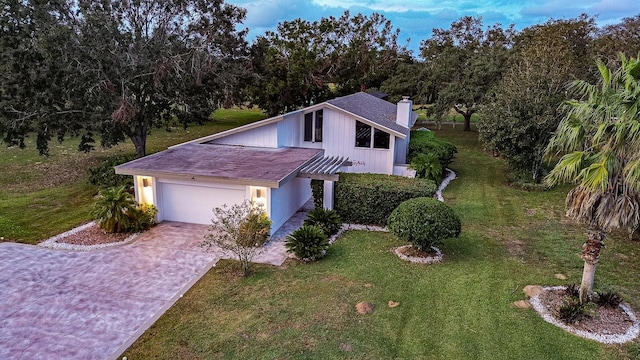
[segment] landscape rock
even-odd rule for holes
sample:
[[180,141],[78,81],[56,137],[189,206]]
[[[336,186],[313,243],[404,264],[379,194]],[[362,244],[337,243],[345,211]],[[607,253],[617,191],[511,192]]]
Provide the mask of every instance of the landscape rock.
[[374,312],[374,305],[368,302],[361,302],[356,305],[356,307],[357,311],[361,314],[366,315],[364,314],[369,314]]
[[513,302],[513,304],[516,308],[523,309],[527,309],[532,307],[532,306],[529,301],[525,300],[521,300]]
[[559,273],[558,273],[554,275],[555,277],[556,278],[562,280],[566,280],[567,278],[567,276],[563,274]]
[[529,298],[533,297],[542,293],[543,291],[543,287],[539,285],[528,285],[523,288],[523,290],[524,294]]

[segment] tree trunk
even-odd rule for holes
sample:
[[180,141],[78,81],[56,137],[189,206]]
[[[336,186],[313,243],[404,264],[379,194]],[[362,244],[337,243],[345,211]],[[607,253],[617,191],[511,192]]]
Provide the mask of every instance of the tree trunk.
[[591,299],[593,292],[593,287],[596,269],[599,259],[601,250],[604,245],[604,239],[606,236],[606,231],[596,226],[592,225],[587,232],[587,240],[583,246],[581,256],[584,262],[583,274],[580,289],[580,303],[586,303]]
[[592,264],[586,261],[585,261],[584,265],[582,278],[580,287],[579,291],[580,297],[580,303],[583,304],[589,302],[590,299],[593,292],[593,287],[595,275],[597,264]]
[[470,122],[472,113],[468,112],[467,112],[463,114],[464,120],[464,131],[471,131]]
[[136,133],[131,136],[130,137],[135,147],[136,152],[139,158],[140,157],[144,157],[146,154],[146,141],[147,135],[145,130],[137,128],[139,129],[136,129]]

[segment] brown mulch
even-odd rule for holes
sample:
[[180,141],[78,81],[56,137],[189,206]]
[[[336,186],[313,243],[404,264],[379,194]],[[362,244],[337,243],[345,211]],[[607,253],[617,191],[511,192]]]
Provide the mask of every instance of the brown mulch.
[[397,249],[399,250],[397,251],[406,256],[411,257],[425,258],[434,257],[438,255],[437,252],[436,252],[431,249],[430,250],[432,251],[427,252],[418,250],[417,247],[413,246],[406,246],[408,247],[404,247]]
[[129,233],[108,233],[101,229],[96,224],[88,228],[67,236],[57,240],[58,243],[64,243],[78,245],[93,245],[113,243],[124,241],[127,238],[133,234]]
[[[576,323],[566,325],[575,329],[603,335],[621,335],[626,333],[629,328],[633,325],[633,321],[629,317],[619,306],[613,307],[596,306],[594,313],[581,320]],[[539,295],[540,302],[549,310],[549,312],[554,316],[566,297],[564,289],[558,290],[546,290]]]

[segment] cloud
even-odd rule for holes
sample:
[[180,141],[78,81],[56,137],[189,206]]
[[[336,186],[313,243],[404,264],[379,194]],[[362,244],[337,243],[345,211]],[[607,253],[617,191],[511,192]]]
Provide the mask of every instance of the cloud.
[[412,38],[409,47],[416,55],[421,40],[430,37],[434,28],[448,29],[453,22],[464,16],[482,16],[485,26],[499,23],[504,27],[514,23],[518,29],[545,22],[551,18],[558,19],[572,18],[584,13],[593,16],[598,15],[596,19],[599,25],[603,25],[620,22],[623,17],[632,17],[640,12],[636,0],[583,0],[579,2],[564,0],[445,0],[277,0],[227,0],[227,2],[247,9],[247,17],[244,25],[250,29],[249,41],[269,30],[276,30],[278,23],[301,18],[310,21],[316,21],[323,17],[333,16],[338,17],[348,10],[353,14],[360,12],[368,16],[374,12],[379,12],[392,22],[393,27],[401,29],[400,44],[404,44],[407,39]]

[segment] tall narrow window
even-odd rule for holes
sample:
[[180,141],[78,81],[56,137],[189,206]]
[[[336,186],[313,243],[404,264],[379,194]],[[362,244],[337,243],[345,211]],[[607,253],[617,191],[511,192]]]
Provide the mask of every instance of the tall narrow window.
[[305,113],[304,124],[304,141],[312,141],[313,131],[313,113],[307,113],[306,115]]
[[322,142],[323,132],[323,109],[314,112],[308,113],[304,115],[304,141],[313,142]]
[[369,148],[371,145],[371,126],[356,120],[356,124],[355,145],[357,147],[362,147]]
[[390,143],[390,134],[378,129],[374,129],[374,142],[373,146],[374,148],[383,149],[389,149]]
[[314,125],[315,131],[315,142],[322,142],[323,121],[323,111],[322,109],[315,112],[315,127]]

